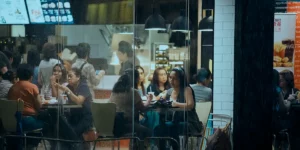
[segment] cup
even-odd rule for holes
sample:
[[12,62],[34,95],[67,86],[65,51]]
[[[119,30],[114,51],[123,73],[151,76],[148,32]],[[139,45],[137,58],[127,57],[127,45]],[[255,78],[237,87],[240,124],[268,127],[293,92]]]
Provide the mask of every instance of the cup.
[[45,98],[44,95],[40,95],[40,97],[43,104],[45,102]]
[[152,95],[153,97],[153,99],[155,99],[154,96],[155,98],[154,92],[148,92],[148,95]]
[[66,104],[68,99],[66,94],[61,94],[62,100],[62,104]]

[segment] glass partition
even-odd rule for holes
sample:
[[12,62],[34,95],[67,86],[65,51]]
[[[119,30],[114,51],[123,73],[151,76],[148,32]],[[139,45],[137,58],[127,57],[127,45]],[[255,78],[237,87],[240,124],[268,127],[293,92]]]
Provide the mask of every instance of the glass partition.
[[[211,27],[213,12],[213,8],[202,8],[202,1],[194,0],[94,0],[79,1],[73,0],[27,0],[19,5],[24,7],[17,9],[18,13],[14,14],[16,20],[9,19],[4,15],[0,14],[0,36],[1,58],[0,62],[3,80],[9,79],[4,67],[6,66],[14,80],[8,81],[12,86],[8,93],[7,100],[15,100],[22,99],[25,103],[23,111],[23,125],[37,126],[42,129],[43,136],[52,139],[42,140],[35,140],[27,146],[37,146],[42,149],[49,148],[57,149],[76,148],[80,149],[91,148],[101,149],[109,147],[134,148],[141,149],[143,146],[162,149],[171,148],[176,149],[192,140],[200,143],[200,134],[203,129],[200,117],[197,114],[198,96],[200,87],[210,85],[212,66],[213,33]],[[9,1],[3,7],[12,9],[16,1]],[[77,141],[92,141],[96,139],[100,142],[81,143]],[[102,141],[106,138],[115,138],[108,141]],[[32,133],[33,137],[41,134]],[[19,94],[28,92],[30,88],[29,94]],[[202,67],[207,68],[198,71]]]

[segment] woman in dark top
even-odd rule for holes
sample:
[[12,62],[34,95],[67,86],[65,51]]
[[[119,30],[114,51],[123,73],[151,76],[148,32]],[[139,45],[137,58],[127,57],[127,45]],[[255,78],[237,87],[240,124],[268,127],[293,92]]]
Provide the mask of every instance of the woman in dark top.
[[133,88],[133,84],[136,83],[139,78],[139,74],[137,70],[127,69],[124,73],[119,79],[114,86],[112,92],[110,99],[110,103],[111,102],[116,104],[116,111],[119,112],[123,112],[124,114],[124,124],[122,127],[123,132],[127,133],[132,132],[132,128],[134,125],[134,130],[139,138],[143,139],[147,137],[151,136],[151,130],[143,126],[138,123],[139,119],[139,111],[144,111],[150,103],[151,99],[152,101],[152,96],[148,97],[148,99],[144,104],[137,90]]
[[68,120],[74,131],[77,135],[78,138],[74,137],[70,138],[83,139],[82,134],[87,131],[92,127],[93,121],[92,117],[91,108],[92,96],[89,90],[86,80],[83,79],[81,75],[81,71],[80,70],[76,68],[72,68],[72,69],[68,74],[68,86],[64,86],[57,83],[58,88],[66,93],[68,97],[68,101],[70,101],[78,105],[82,105],[82,108],[76,109],[71,109],[70,113],[70,117]]
[[157,68],[154,72],[152,81],[150,85],[148,86],[147,91],[148,92],[154,92],[155,98],[155,99],[159,100],[162,97],[164,100],[166,97],[166,91],[170,88],[170,84],[168,80],[168,76],[167,72],[164,68],[160,67],[161,68]]
[[296,99],[295,95],[298,90],[299,89],[294,88],[294,76],[292,72],[288,70],[283,70],[285,71],[280,72],[280,86],[282,90],[282,94],[283,94],[285,100],[291,100]]
[[273,112],[272,115],[272,134],[274,134],[276,135],[276,139],[275,146],[274,144],[275,149],[279,149],[281,142],[283,142],[285,148],[289,147],[288,146],[288,142],[280,136],[279,132],[285,129],[289,129],[290,125],[289,116],[287,112],[289,111],[290,105],[291,104],[290,101],[284,100],[282,92],[282,90],[279,85],[280,85],[279,74],[277,70],[273,69],[273,89],[273,104],[272,108]]
[[[199,119],[195,109],[196,106],[195,99],[194,91],[192,89],[189,85],[187,81],[184,69],[177,67],[179,68],[174,68],[170,74],[169,78],[172,88],[168,90],[167,95],[167,100],[172,100],[172,107],[177,107],[187,109],[186,112],[175,112],[175,113],[173,120],[175,121],[175,125],[178,122],[187,122],[188,133],[199,134],[201,133],[202,129],[202,124]],[[185,133],[178,133],[181,134],[187,134]]]

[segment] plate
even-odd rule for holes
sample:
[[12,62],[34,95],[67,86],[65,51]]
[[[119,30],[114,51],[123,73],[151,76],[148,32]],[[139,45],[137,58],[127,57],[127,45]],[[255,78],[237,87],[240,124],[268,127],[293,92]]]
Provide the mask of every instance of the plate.
[[50,104],[55,104],[59,102],[55,99],[52,99],[47,102]]

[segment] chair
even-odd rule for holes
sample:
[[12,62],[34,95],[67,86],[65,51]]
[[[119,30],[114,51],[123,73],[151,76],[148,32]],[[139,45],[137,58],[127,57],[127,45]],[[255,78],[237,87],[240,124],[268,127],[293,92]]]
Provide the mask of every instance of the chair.
[[[112,103],[94,103],[94,101],[91,105],[92,116],[94,121],[94,125],[97,131],[99,134],[98,140],[100,138],[114,137],[113,131],[114,129],[115,118],[116,112],[116,104]],[[94,147],[93,149],[95,150],[97,141],[94,142]]]
[[206,126],[208,118],[210,114],[212,107],[212,102],[210,101],[199,101],[201,102],[197,102],[196,105],[196,110],[199,120],[202,122],[204,127]]
[[[207,122],[208,119],[212,108],[212,102],[210,101],[201,101],[196,103],[196,111],[199,119],[203,124],[203,128],[202,135],[205,135],[205,133]],[[204,138],[200,138],[202,139],[197,139],[197,149],[200,149],[202,147],[204,140]]]
[[[2,121],[2,124],[4,128],[8,134],[13,134],[17,133],[17,121],[15,117],[15,113],[19,111],[20,112],[22,112],[24,107],[24,102],[21,100],[16,101],[14,100],[0,100],[0,117]],[[27,144],[26,137],[28,133],[37,133],[41,135],[42,138],[43,136],[42,129],[35,129],[37,130],[27,131],[23,131],[23,135],[25,138],[25,149],[27,148]],[[46,146],[46,145],[44,140],[41,141],[43,142],[45,149],[47,149]]]

